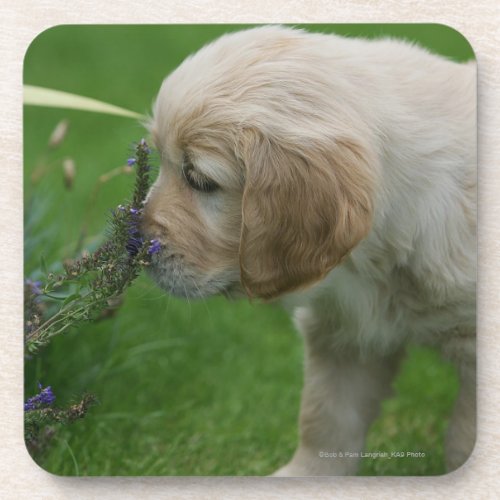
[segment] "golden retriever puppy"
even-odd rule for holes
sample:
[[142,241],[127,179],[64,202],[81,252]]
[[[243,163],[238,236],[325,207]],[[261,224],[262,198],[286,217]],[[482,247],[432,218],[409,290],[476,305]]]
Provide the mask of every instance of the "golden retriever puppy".
[[162,289],[177,296],[198,297],[219,294],[277,300],[288,308],[305,340],[305,378],[300,417],[300,444],[291,462],[278,471],[276,475],[355,475],[367,431],[391,385],[402,352],[408,341],[435,345],[458,366],[462,385],[446,443],[449,470],[457,468],[470,456],[475,436],[476,128],[475,64],[458,64],[401,41],[349,39],[274,26],[257,28],[224,36],[184,61],[162,84],[149,128],[161,157],[161,169],[144,208],[143,233],[162,242],[162,250],[153,260],[152,275]]

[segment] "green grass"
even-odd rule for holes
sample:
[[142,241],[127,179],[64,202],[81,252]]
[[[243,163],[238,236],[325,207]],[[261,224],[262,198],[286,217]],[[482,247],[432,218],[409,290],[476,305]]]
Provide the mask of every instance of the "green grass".
[[[98,395],[100,403],[84,420],[67,429],[64,436],[74,451],[81,474],[101,475],[112,474],[265,474],[280,463],[282,454],[291,455],[299,398],[301,354],[300,343],[283,312],[269,307],[253,307],[243,302],[230,306],[221,298],[189,305],[163,296],[144,279],[132,288],[122,309],[114,320],[91,326],[78,334],[57,339],[43,358],[44,371],[39,375],[50,381],[61,399],[71,398],[72,393],[86,389]],[[64,474],[72,474],[76,470],[62,439],[49,455],[46,467]],[[284,357],[280,363],[272,362],[272,353]],[[63,386],[58,386],[55,381],[67,380]],[[279,387],[285,389],[276,397]],[[68,348],[76,354],[68,356]]]
[[[57,432],[51,448],[37,460],[47,471],[63,475],[267,475],[290,458],[297,443],[297,425],[302,375],[302,344],[286,314],[280,308],[241,301],[230,303],[221,298],[187,303],[165,296],[144,276],[126,293],[125,302],[116,315],[55,340],[38,358],[26,361],[26,395],[35,393],[37,380],[51,386],[62,406],[88,389],[100,400],[86,418]],[[25,275],[36,273],[42,253],[48,262],[72,256],[85,224],[84,246],[91,249],[103,234],[107,211],[121,202],[133,183],[131,176],[120,176],[103,185],[95,198],[90,198],[100,175],[125,163],[131,143],[145,134],[141,126],[132,120],[83,112],[26,107],[24,118],[26,230]],[[163,78],[189,54],[219,34],[242,26],[70,26],[54,28],[40,35],[29,48],[25,62],[25,83],[53,88],[92,97],[140,112],[147,112]],[[361,474],[419,475],[444,473],[442,438],[458,386],[454,371],[431,351],[413,348],[395,383],[395,396],[384,404],[382,415],[372,427],[367,444],[369,451],[423,451],[425,459],[363,459]],[[314,29],[352,35],[375,36],[383,34],[406,36],[440,53],[462,61],[473,55],[467,42],[453,30],[436,25],[316,25]],[[48,135],[61,118],[70,119],[70,132],[60,148],[45,155]],[[72,156],[78,169],[73,190],[64,190],[61,160]],[[30,182],[30,174],[41,163],[51,167],[36,187]]]

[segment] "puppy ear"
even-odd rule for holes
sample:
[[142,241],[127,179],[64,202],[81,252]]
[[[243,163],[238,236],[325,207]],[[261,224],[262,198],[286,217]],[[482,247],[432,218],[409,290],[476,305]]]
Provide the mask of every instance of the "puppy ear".
[[246,169],[246,182],[243,197],[240,255],[241,280],[249,296],[271,299],[319,280],[335,266],[369,232],[372,216],[372,199],[373,181],[369,166],[368,155],[361,145],[351,140],[338,138],[327,144],[311,141],[302,146],[266,138],[259,131],[246,129],[242,136],[241,157]]

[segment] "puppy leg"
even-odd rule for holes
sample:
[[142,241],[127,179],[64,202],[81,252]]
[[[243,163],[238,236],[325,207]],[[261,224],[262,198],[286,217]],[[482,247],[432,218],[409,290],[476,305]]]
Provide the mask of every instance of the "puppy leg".
[[366,432],[377,414],[381,400],[390,394],[390,385],[398,365],[400,353],[381,359],[362,360],[356,355],[334,355],[327,349],[316,349],[315,343],[307,334],[306,343],[305,381],[302,397],[300,421],[300,444],[291,462],[276,472],[274,476],[352,475],[356,474],[360,454],[363,449]]
[[457,365],[459,376],[460,388],[448,429],[445,446],[447,471],[451,472],[463,465],[472,453],[476,437],[476,368],[475,339],[466,337],[453,338],[445,344],[443,351],[445,356]]

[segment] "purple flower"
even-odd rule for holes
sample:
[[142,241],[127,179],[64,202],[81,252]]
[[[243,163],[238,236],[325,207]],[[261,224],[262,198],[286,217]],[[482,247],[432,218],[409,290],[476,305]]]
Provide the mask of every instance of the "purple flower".
[[30,279],[25,279],[25,284],[29,286],[32,294],[35,295],[40,295],[43,293],[40,287],[42,286],[42,282],[40,281],[33,281]]
[[139,224],[139,219],[140,209],[130,208],[129,211],[131,215],[127,222],[128,226],[128,231],[129,237],[126,244],[126,249],[131,257],[133,257],[138,254],[144,242],[143,238],[142,238],[138,228]]
[[136,164],[136,159],[134,158],[129,158],[127,161],[127,165],[130,166],[132,166]]
[[51,405],[55,400],[55,396],[52,391],[51,386],[46,386],[48,387],[42,389],[42,385],[38,384],[40,391],[40,393],[28,399],[24,405],[24,411],[30,411],[38,409],[42,407]]
[[159,252],[161,248],[161,244],[158,240],[154,239],[152,240],[150,240],[150,245],[148,249],[148,254],[151,255],[155,254]]
[[148,147],[146,142],[144,138],[142,138],[140,142],[140,146],[144,147],[146,153],[149,154],[151,151],[149,147]]
[[134,258],[139,252],[144,242],[142,238],[139,236],[131,236],[128,240],[126,245],[125,246],[129,255]]

